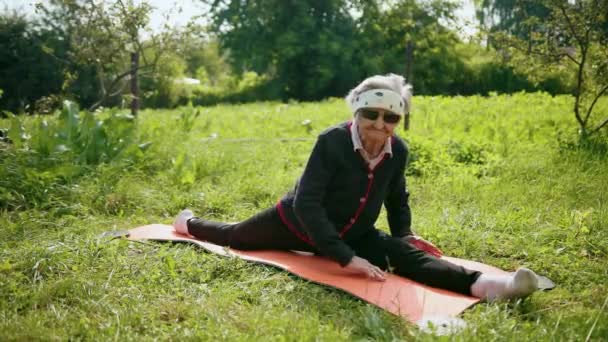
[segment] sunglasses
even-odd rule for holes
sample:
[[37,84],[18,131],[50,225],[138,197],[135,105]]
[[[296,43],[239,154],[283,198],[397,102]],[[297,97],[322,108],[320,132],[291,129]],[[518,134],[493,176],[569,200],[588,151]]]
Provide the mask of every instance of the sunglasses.
[[[376,121],[380,115],[380,110],[363,108],[359,110],[360,115],[364,118],[372,121]],[[384,111],[383,117],[383,121],[388,124],[395,124],[399,122],[401,118],[401,116],[397,114],[388,111]]]

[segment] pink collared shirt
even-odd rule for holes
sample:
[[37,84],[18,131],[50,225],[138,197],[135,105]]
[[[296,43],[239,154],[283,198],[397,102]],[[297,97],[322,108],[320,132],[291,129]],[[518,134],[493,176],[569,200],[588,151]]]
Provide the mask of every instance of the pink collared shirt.
[[354,148],[354,151],[358,151],[366,162],[368,163],[370,169],[374,169],[387,153],[391,158],[392,156],[391,137],[387,138],[387,140],[384,145],[383,150],[376,158],[370,159],[369,153],[363,148],[358,129],[357,119],[352,121],[351,132],[351,137]]

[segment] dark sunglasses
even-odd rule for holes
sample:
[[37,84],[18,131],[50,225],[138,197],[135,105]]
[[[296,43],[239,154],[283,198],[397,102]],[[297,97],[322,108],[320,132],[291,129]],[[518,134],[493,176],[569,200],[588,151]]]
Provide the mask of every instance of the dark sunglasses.
[[[380,115],[379,111],[375,109],[371,109],[363,108],[364,109],[359,109],[359,111],[360,115],[366,119],[373,121],[376,121]],[[401,118],[401,116],[397,114],[389,112],[390,111],[384,111],[383,117],[383,121],[386,123],[391,124],[395,124],[399,122]]]

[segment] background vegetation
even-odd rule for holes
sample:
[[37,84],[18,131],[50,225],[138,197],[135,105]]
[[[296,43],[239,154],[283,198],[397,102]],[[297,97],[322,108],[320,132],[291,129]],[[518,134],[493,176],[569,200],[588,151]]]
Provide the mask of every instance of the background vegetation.
[[[152,6],[145,1],[116,0],[103,2],[88,0],[52,0],[38,4],[38,17],[26,17],[18,13],[4,12],[1,16],[0,87],[5,93],[0,99],[0,108],[14,112],[47,110],[59,107],[62,99],[68,97],[86,108],[98,103],[105,106],[116,106],[129,99],[128,76],[130,52],[140,53],[139,77],[143,107],[173,107],[191,102],[202,104],[264,100],[318,100],[333,96],[343,96],[356,82],[369,75],[390,72],[403,73],[413,84],[417,94],[463,95],[545,90],[553,94],[573,92],[575,82],[564,70],[544,70],[531,79],[529,71],[512,68],[510,55],[490,38],[492,32],[523,22],[526,18],[511,19],[509,14],[524,5],[509,1],[508,10],[493,11],[493,7],[504,3],[489,1],[479,4],[480,18],[493,17],[496,23],[483,22],[487,30],[465,42],[457,32],[454,14],[458,4],[447,0],[415,1],[356,0],[300,1],[259,0],[246,2],[201,0],[209,10],[180,30],[166,25],[160,32],[151,29],[149,20]],[[188,87],[176,81],[184,77],[200,79],[201,85]],[[530,14],[545,15],[538,11]]]

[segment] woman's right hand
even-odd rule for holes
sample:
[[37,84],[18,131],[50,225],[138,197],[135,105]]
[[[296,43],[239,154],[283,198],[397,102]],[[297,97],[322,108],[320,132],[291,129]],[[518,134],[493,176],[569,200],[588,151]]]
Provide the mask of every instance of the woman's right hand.
[[348,264],[344,268],[348,271],[354,274],[361,274],[367,276],[367,277],[377,281],[385,281],[384,272],[378,267],[372,264],[365,259],[357,256],[354,256]]

